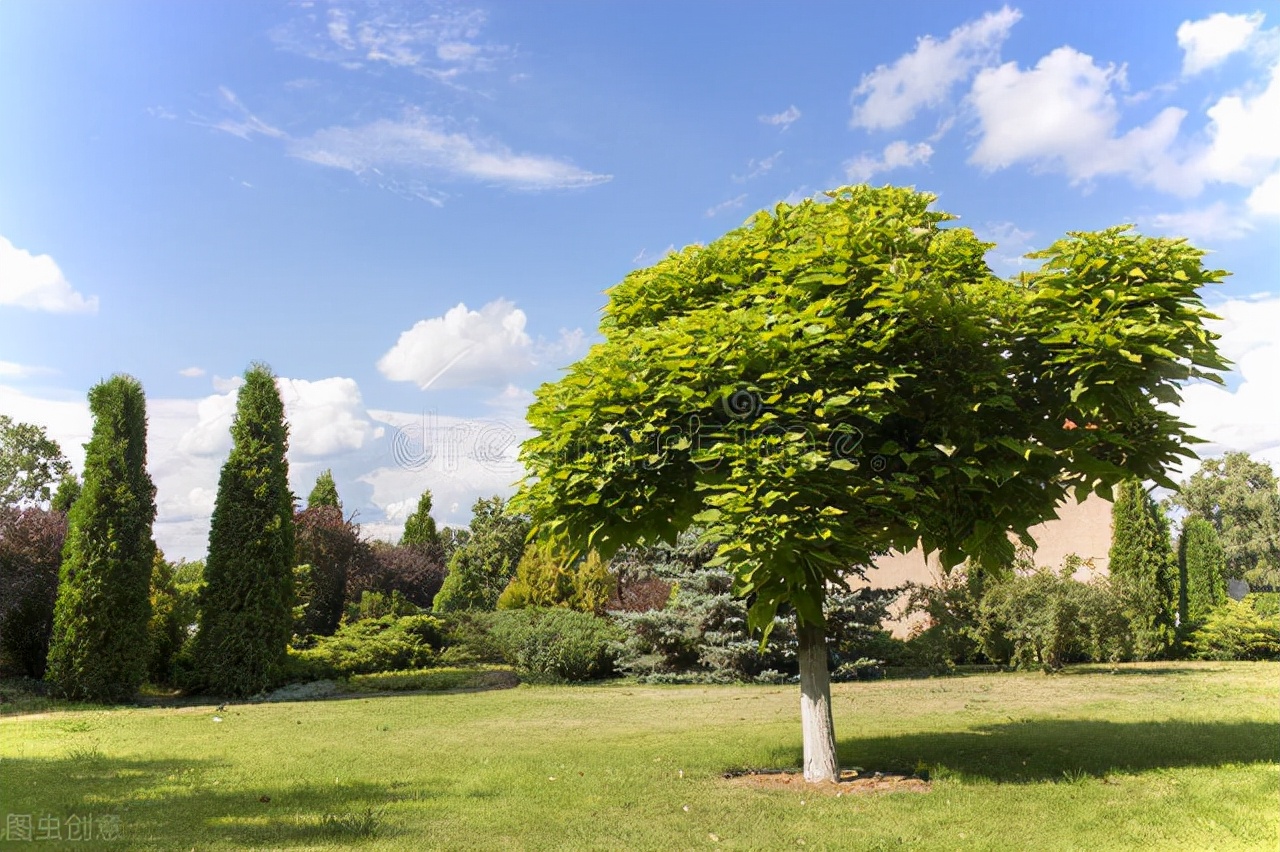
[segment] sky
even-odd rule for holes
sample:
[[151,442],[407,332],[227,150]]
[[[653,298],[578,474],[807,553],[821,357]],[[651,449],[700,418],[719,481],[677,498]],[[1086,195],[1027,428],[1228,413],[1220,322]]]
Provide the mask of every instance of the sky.
[[86,391],[115,372],[135,375],[148,392],[149,468],[157,487],[156,540],[170,558],[203,556],[240,375],[255,360],[275,369],[289,419],[291,486],[304,499],[320,471],[332,468],[345,507],[369,537],[396,539],[423,489],[432,490],[437,522],[465,525],[476,497],[513,493],[531,391],[587,352],[610,286],[673,249],[713,240],[761,209],[855,182],[916,186],[995,247],[987,260],[1001,276],[1036,267],[1022,256],[1070,232],[1130,222],[1149,235],[1185,236],[1231,277],[1205,295],[1234,368],[1225,386],[1188,385],[1180,412],[1204,440],[1201,456],[1239,449],[1280,466],[1280,8],[1271,3],[1073,3],[618,2],[194,3],[70,0],[0,0],[0,413],[46,427],[79,472],[91,428]]

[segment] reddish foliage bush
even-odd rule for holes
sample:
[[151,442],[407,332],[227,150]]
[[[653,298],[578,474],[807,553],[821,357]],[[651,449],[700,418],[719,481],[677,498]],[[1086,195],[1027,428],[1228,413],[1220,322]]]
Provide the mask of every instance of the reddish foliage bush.
[[67,529],[66,516],[62,513],[36,508],[21,509],[5,506],[0,508],[0,671],[17,673],[40,679],[44,674],[51,635],[63,544]]

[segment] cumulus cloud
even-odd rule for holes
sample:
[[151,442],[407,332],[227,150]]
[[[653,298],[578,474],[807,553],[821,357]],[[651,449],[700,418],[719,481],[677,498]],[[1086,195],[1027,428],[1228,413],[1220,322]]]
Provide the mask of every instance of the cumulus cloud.
[[1231,15],[1223,13],[1217,13],[1196,21],[1184,21],[1177,30],[1177,40],[1184,53],[1182,74],[1189,77],[1216,66],[1245,47],[1265,19],[1262,13]]
[[1255,299],[1234,299],[1212,308],[1223,319],[1210,325],[1222,336],[1219,349],[1235,363],[1234,389],[1208,383],[1195,383],[1185,388],[1179,416],[1194,427],[1194,433],[1210,442],[1196,448],[1201,457],[1219,455],[1228,450],[1247,452],[1280,468],[1280,415],[1276,402],[1280,399],[1280,340],[1274,331],[1280,327],[1280,295],[1268,295]]
[[1148,218],[1142,223],[1153,229],[1174,235],[1186,237],[1195,243],[1202,245],[1237,239],[1248,235],[1254,228],[1248,217],[1230,207],[1226,203],[1219,201],[1208,206],[1175,213],[1158,214]]
[[1123,68],[1098,66],[1090,56],[1065,46],[1040,59],[1035,68],[1023,71],[1013,62],[978,72],[969,98],[979,118],[980,139],[969,161],[988,170],[1001,169],[1024,159],[1043,169],[1057,169],[1066,172],[1074,183],[1105,175],[1124,174],[1142,183],[1154,183],[1168,190],[1184,189],[1173,172],[1169,150],[1178,133],[1186,111],[1172,107],[1166,108],[1148,123],[1119,134],[1120,114],[1114,92],[1125,85]]
[[1205,112],[1207,121],[1202,132],[1188,138],[1180,135],[1187,111],[1169,106],[1145,123],[1122,132],[1117,94],[1126,88],[1124,68],[1096,63],[1093,58],[1070,47],[1059,48],[1040,59],[1034,68],[1023,70],[1014,62],[980,71],[968,96],[978,121],[979,140],[969,162],[991,171],[1025,161],[1038,170],[1063,172],[1075,183],[1086,183],[1101,176],[1121,176],[1175,195],[1194,198],[1210,183],[1231,184],[1258,192],[1249,200],[1249,209],[1256,213],[1268,211],[1271,188],[1264,185],[1280,164],[1280,134],[1274,131],[1280,119],[1280,62],[1269,66],[1263,78],[1216,100]]
[[462,302],[441,316],[422,320],[401,334],[397,342],[377,363],[378,370],[390,380],[415,382],[420,388],[502,387],[548,361],[569,357],[581,347],[583,335],[580,330],[562,331],[559,341],[551,343],[536,341],[526,332],[527,315],[510,301],[498,299],[472,311]]
[[204,369],[197,366],[192,366],[179,370],[179,375],[189,378],[197,378],[202,377],[207,373]]
[[901,126],[914,117],[921,108],[940,106],[957,84],[967,79],[977,69],[997,60],[1000,47],[1021,15],[1020,11],[1006,7],[956,28],[941,42],[928,35],[919,39],[916,48],[889,65],[882,65],[863,76],[852,97],[854,103],[851,126],[872,129],[891,129]]
[[33,310],[68,313],[73,312],[95,313],[98,309],[98,297],[87,298],[73,289],[52,257],[46,254],[35,255],[16,247],[7,239],[0,235],[0,305],[10,305]]
[[441,120],[410,109],[400,120],[383,119],[355,127],[335,126],[323,129],[306,138],[294,140],[289,146],[292,156],[325,166],[347,170],[359,175],[389,169],[400,169],[530,190],[581,188],[607,182],[612,176],[586,171],[563,160],[540,155],[516,153],[498,141],[477,137],[462,131],[447,129]]
[[360,449],[373,440],[382,437],[382,430],[374,426],[366,417],[361,393],[354,379],[333,377],[315,381],[281,378],[277,382],[290,426],[290,455],[302,457],[332,457]]
[[1247,205],[1251,212],[1257,215],[1280,217],[1280,169],[1270,175],[1252,190],[1247,200]]
[[760,115],[758,118],[760,122],[779,127],[783,130],[785,130],[802,116],[802,112],[792,104],[785,110],[775,114]]
[[891,143],[884,148],[880,157],[875,157],[865,153],[844,163],[845,176],[851,181],[860,183],[869,181],[874,175],[893,170],[920,164],[927,164],[933,153],[933,148],[927,143],[910,144],[902,139]]

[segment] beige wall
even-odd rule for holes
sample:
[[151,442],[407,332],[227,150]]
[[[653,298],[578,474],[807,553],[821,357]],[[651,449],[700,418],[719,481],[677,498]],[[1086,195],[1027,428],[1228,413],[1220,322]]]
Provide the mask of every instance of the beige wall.
[[[1092,494],[1084,503],[1070,502],[1059,507],[1057,519],[1034,527],[1030,531],[1038,546],[1035,555],[1036,565],[1058,567],[1069,553],[1079,555],[1086,563],[1074,576],[1082,581],[1107,572],[1111,539],[1111,515],[1112,503]],[[877,560],[875,570],[869,571],[867,581],[853,581],[852,587],[888,588],[906,583],[935,584],[942,574],[936,553],[927,558],[919,549],[908,553],[893,552]],[[896,617],[884,625],[898,636],[905,636],[921,618],[905,619],[900,616],[902,603],[893,608]]]

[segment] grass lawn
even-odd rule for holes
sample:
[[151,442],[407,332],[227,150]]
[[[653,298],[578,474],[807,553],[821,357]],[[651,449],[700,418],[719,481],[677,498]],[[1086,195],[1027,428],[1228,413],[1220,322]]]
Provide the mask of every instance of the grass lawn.
[[[529,686],[484,692],[361,697],[310,702],[65,711],[0,717],[0,808],[8,817],[30,814],[35,838],[41,817],[57,817],[64,843],[9,840],[3,848],[234,849],[604,848],[617,849],[1276,849],[1280,841],[1280,666],[1273,664],[1168,663],[1072,669],[1062,675],[1002,674],[837,685],[833,699],[842,764],[872,770],[928,773],[929,791],[835,796],[795,784],[766,790],[721,778],[727,770],[799,765],[798,687]],[[116,841],[66,842],[72,818],[90,814],[120,831]]]

